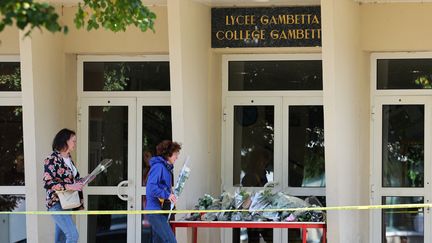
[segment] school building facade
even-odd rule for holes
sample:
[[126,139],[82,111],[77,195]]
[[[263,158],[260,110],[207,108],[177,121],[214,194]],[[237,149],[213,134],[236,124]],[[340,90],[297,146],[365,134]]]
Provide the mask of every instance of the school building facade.
[[[263,171],[267,182],[275,182],[275,190],[282,190],[299,197],[316,196],[327,206],[398,204],[403,203],[429,203],[432,198],[432,44],[432,5],[431,1],[389,0],[264,1],[188,0],[162,0],[144,1],[157,16],[154,32],[144,32],[132,27],[125,32],[113,33],[101,29],[90,32],[74,29],[73,19],[78,1],[56,1],[62,22],[70,27],[67,35],[36,30],[28,38],[15,27],[7,27],[0,36],[0,211],[45,211],[45,193],[42,182],[43,160],[50,152],[52,140],[58,130],[67,126],[77,132],[78,144],[74,159],[81,174],[86,175],[102,158],[113,158],[113,165],[84,190],[86,209],[91,210],[141,210],[145,204],[145,189],[148,158],[154,153],[154,146],[163,139],[172,139],[184,144],[174,175],[175,179],[186,156],[190,156],[191,176],[176,208],[191,209],[204,194],[219,195],[223,190],[234,191],[239,187],[245,174],[258,158],[266,161]],[[429,209],[369,210],[329,211],[327,215],[328,242],[432,242],[432,218]],[[150,242],[151,232],[141,215],[117,215],[76,216],[81,242]],[[53,242],[54,226],[48,215],[0,215],[0,242]],[[242,242],[245,238],[228,229],[199,229],[198,242]],[[273,229],[273,242],[296,242],[298,232]],[[190,230],[178,229],[177,242],[190,242],[192,234]],[[307,242],[319,242],[320,232],[315,232]],[[251,190],[260,190],[262,185],[247,187]]]

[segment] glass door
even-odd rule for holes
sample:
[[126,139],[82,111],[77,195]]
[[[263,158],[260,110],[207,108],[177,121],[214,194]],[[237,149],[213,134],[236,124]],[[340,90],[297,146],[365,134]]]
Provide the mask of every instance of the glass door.
[[[146,202],[146,186],[147,178],[150,168],[149,161],[151,157],[155,155],[155,149],[158,143],[164,140],[172,140],[172,128],[171,109],[169,97],[168,97],[150,98],[139,98],[137,101],[137,133],[136,150],[137,154],[136,171],[135,175],[137,183],[135,192],[136,204],[135,208],[144,210]],[[136,231],[136,242],[151,243],[152,239],[151,228],[144,215],[137,215],[135,219]]]
[[[376,97],[373,110],[373,145],[374,156],[371,170],[373,173],[371,191],[373,203],[386,205],[393,204],[422,203],[429,203],[431,196],[431,162],[431,132],[432,98],[424,96],[391,96],[387,97]],[[376,210],[372,212],[372,226],[375,232],[372,236],[372,242],[432,242],[430,231],[431,227],[429,209],[407,209],[392,209]]]
[[[136,149],[134,145],[136,141],[136,98],[83,98],[81,102],[79,122],[80,129],[78,138],[80,157],[77,163],[82,175],[90,173],[98,164],[102,160],[108,158],[113,160],[113,164],[106,172],[102,173],[84,189],[86,210],[132,210],[136,208],[135,188],[137,181],[135,177],[136,165]],[[88,242],[135,242],[135,217],[131,215],[92,215],[86,217],[80,216],[79,228],[82,238],[86,237]]]
[[[270,185],[278,189],[282,187],[282,164],[278,162],[282,160],[281,146],[282,98],[278,97],[274,98],[262,97],[231,97],[227,99],[225,114],[225,144],[224,149],[225,161],[230,161],[232,162],[223,164],[223,190],[234,192],[239,187],[246,187],[251,191],[261,190],[266,185]],[[280,230],[266,229],[234,229],[224,231],[224,242],[243,242],[246,240],[253,242],[263,236],[267,242],[271,241],[279,242],[280,236]]]
[[[78,163],[82,174],[84,175],[92,171],[102,159],[109,158],[113,159],[114,163],[105,173],[99,175],[85,190],[86,200],[86,209],[91,210],[138,210],[145,209],[146,195],[146,180],[150,168],[149,163],[150,158],[155,155],[155,146],[164,139],[172,139],[171,110],[169,96],[146,98],[84,98],[81,103],[80,132],[79,141],[81,160],[88,163]],[[143,215],[99,215],[86,217],[80,216],[80,229],[81,235],[87,235],[87,242],[152,242],[152,235],[151,228]]]
[[[284,173],[283,178],[283,191],[289,194],[306,200],[310,203],[319,206],[325,206],[325,169],[324,146],[324,114],[322,102],[322,97],[314,97],[284,97],[283,102],[283,169]],[[297,242],[301,242],[302,233],[300,229],[282,230],[282,242],[286,242],[290,243]],[[321,242],[322,230],[316,229],[309,229],[307,242]]]

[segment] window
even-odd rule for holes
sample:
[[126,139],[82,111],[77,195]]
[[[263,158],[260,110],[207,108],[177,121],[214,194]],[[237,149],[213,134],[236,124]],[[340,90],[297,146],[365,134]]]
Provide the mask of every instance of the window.
[[124,62],[109,62],[87,61],[83,63],[84,74],[84,91],[104,91],[108,92],[117,91],[170,91],[169,61],[154,61],[148,62],[144,61],[138,62],[134,61]]
[[[14,212],[21,211],[25,211],[25,181],[23,135],[22,103],[21,98],[21,78],[19,57],[11,56],[0,56],[0,211],[9,211]],[[0,242],[21,242],[26,240],[26,215],[0,215]]]

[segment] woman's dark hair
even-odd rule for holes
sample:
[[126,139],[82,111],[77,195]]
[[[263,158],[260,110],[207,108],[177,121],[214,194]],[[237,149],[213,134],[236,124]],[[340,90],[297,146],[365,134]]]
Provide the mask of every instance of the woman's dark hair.
[[52,147],[52,149],[57,151],[61,151],[68,148],[67,142],[71,137],[71,136],[76,134],[75,132],[69,129],[65,128],[64,128],[57,133],[53,140]]
[[165,158],[166,159],[167,159],[172,156],[174,152],[177,152],[181,150],[181,144],[168,140],[164,140],[156,146],[156,154]]

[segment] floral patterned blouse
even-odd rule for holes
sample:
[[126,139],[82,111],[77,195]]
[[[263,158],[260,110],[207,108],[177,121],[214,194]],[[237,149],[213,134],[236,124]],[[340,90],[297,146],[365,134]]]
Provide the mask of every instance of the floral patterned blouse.
[[[58,151],[53,151],[51,155],[47,157],[44,161],[44,176],[43,174],[44,187],[46,190],[46,207],[50,208],[54,205],[60,201],[55,191],[66,190],[65,187],[66,184],[73,184],[81,179],[78,171],[74,178],[72,170],[67,166],[62,157]],[[74,210],[79,210],[83,209],[83,195],[80,190],[79,194],[81,202],[81,206]],[[72,164],[74,164],[71,157]]]

